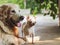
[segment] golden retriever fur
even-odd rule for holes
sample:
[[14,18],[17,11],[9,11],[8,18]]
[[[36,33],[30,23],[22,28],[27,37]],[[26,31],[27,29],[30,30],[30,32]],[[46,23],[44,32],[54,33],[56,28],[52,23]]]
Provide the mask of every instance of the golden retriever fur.
[[20,13],[20,10],[17,5],[13,4],[4,4],[0,6],[0,40],[3,40],[1,41],[0,42],[2,42],[2,45],[18,45],[25,42],[24,41],[24,40],[20,38],[18,38],[18,33],[19,35],[18,31],[17,26],[18,28],[17,24],[18,22],[23,20],[25,18],[22,16],[18,16],[20,15],[19,11]]

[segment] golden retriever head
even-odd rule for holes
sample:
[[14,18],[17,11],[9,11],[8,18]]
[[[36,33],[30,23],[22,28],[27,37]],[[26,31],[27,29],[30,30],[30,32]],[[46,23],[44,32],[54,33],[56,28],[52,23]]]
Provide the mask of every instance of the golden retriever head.
[[14,4],[3,4],[5,5],[1,5],[0,8],[0,20],[2,20],[5,24],[11,26],[9,27],[17,26],[17,23],[23,20],[24,18],[24,16],[21,16],[20,13],[20,9],[18,5]]

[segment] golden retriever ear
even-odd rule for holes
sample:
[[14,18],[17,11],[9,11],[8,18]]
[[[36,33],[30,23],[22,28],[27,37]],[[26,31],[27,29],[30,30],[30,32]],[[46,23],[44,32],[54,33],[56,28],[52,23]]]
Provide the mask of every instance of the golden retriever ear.
[[8,7],[7,5],[2,5],[1,7],[2,11],[1,12],[2,14],[6,13],[6,11]]
[[1,8],[0,11],[0,15],[3,17],[1,18],[5,18],[10,14],[10,10],[11,8],[10,7],[6,5],[2,5],[0,8]]
[[2,13],[6,15],[10,12],[11,9],[12,8],[6,5],[4,5],[0,8],[2,8]]

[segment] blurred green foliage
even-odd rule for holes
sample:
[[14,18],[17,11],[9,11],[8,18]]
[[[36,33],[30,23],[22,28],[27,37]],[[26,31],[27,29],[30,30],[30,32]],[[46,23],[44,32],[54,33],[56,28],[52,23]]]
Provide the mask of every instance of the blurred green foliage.
[[[29,8],[31,9],[31,13],[35,15],[35,14],[42,13],[42,9],[49,10],[48,13],[44,13],[44,15],[48,15],[47,14],[53,17],[54,20],[56,16],[59,12],[58,11],[58,0],[26,0],[26,9]],[[13,3],[17,4],[22,8],[24,8],[24,0],[0,0],[0,4],[9,3]]]
[[[36,14],[39,13],[41,14],[42,13],[42,9],[49,10],[48,13],[44,13],[44,15],[49,15],[53,17],[54,20],[56,16],[59,12],[58,11],[58,0],[27,0],[27,4],[26,8],[30,8],[29,7],[31,8],[31,13]],[[34,12],[35,13],[33,13],[33,12]]]
[[21,7],[19,8],[24,8],[24,0],[0,0],[0,4],[11,3],[17,4]]

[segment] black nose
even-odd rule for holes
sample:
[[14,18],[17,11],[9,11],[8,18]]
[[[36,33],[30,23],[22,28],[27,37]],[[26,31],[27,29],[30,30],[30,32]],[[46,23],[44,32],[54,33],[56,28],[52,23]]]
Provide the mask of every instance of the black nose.
[[33,25],[37,24],[35,23],[37,22],[33,23]]
[[8,44],[11,45],[16,45],[14,43],[10,43],[12,44]]
[[24,18],[24,16],[20,16],[19,19],[21,22]]

